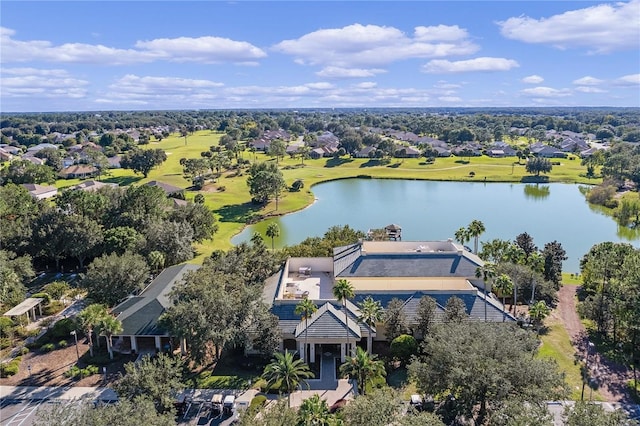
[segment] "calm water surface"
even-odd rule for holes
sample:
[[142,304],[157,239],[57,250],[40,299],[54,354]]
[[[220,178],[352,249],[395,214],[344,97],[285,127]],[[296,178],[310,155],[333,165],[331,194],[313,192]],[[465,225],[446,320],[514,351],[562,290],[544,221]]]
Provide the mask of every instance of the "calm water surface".
[[[453,238],[455,231],[475,219],[482,220],[487,230],[480,238],[481,242],[496,238],[513,240],[519,233],[528,232],[540,249],[545,243],[556,240],[561,243],[569,258],[564,264],[564,271],[579,272],[579,259],[595,244],[605,241],[640,243],[640,234],[618,226],[613,219],[600,213],[586,202],[578,184],[548,184],[542,185],[520,184],[449,182],[367,179],[348,179],[319,184],[312,188],[317,201],[307,209],[272,220],[279,224],[281,234],[275,241],[276,246],[293,245],[310,236],[321,236],[330,226],[347,224],[356,229],[366,231],[371,228],[380,228],[392,223],[400,224],[404,240],[435,240]],[[265,233],[267,222],[248,227],[232,239],[233,244],[247,241],[254,232]]]

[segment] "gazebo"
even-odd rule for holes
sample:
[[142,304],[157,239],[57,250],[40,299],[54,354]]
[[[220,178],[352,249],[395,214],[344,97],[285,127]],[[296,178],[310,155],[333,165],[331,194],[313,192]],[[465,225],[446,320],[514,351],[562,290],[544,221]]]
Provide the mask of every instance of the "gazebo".
[[12,317],[19,316],[25,314],[28,322],[36,320],[36,313],[35,309],[38,308],[39,314],[41,317],[42,315],[41,303],[46,299],[42,298],[28,298],[22,302],[5,313],[4,312],[4,316]]
[[386,232],[389,239],[397,240],[401,240],[402,239],[401,232],[402,228],[399,225],[395,224],[392,224],[388,225],[384,228]]

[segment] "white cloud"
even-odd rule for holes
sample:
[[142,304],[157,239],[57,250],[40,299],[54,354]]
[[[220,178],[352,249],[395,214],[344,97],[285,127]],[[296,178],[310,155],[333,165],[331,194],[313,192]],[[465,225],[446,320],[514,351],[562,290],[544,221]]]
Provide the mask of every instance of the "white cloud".
[[633,74],[624,76],[614,80],[614,84],[620,86],[636,86],[640,85],[640,73],[638,74]]
[[75,78],[66,71],[59,69],[12,68],[1,68],[0,75],[2,82],[0,86],[0,96],[3,98],[27,97],[38,98],[82,98],[86,96],[87,91],[84,87],[90,83],[85,80]]
[[435,89],[436,88],[441,89],[457,89],[462,87],[462,84],[449,83],[443,80],[441,80],[434,84]]
[[584,93],[607,93],[607,91],[596,87],[588,86],[579,86],[575,88],[575,90]]
[[462,40],[468,38],[469,36],[466,30],[456,25],[452,26],[442,25],[430,26],[429,27],[421,26],[416,27],[414,33],[416,41],[453,41]]
[[[333,66],[344,68],[356,68],[363,65],[381,65],[411,58],[424,58],[471,54],[477,51],[478,47],[465,38],[432,43],[420,40],[417,36],[413,38],[409,37],[397,28],[373,25],[362,25],[357,23],[342,28],[324,29],[308,33],[297,39],[285,40],[275,45],[274,50],[294,56],[297,63],[304,64]],[[462,29],[453,30],[443,26],[440,32],[450,38],[460,36]],[[439,30],[428,30],[424,27],[418,27],[415,31],[425,37],[434,37]]]
[[586,76],[581,78],[580,78],[573,81],[573,84],[583,86],[593,86],[601,84],[605,81],[600,79],[598,79],[590,76]]
[[148,41],[138,41],[135,45],[136,49],[131,48],[125,49],[111,47],[98,44],[70,43],[55,45],[45,40],[38,40],[22,41],[14,39],[15,31],[7,28],[1,28],[0,35],[0,46],[2,50],[2,59],[4,63],[39,61],[67,63],[84,63],[100,65],[119,65],[151,62],[161,60],[183,62],[187,61],[208,63],[219,62],[228,62],[253,64],[256,60],[266,56],[265,52],[249,43],[214,37],[159,39]]
[[537,98],[551,98],[571,96],[570,90],[566,89],[557,89],[543,86],[539,86],[539,87],[523,89],[521,92],[529,96],[533,96]]
[[173,77],[166,77],[140,76],[129,74],[119,79],[114,83],[110,85],[110,89],[118,93],[125,93],[129,95],[151,95],[152,97],[182,93],[195,93],[204,90],[209,90],[221,87],[224,84],[208,80],[192,79]]
[[352,86],[359,89],[371,89],[377,87],[377,83],[375,82],[363,82],[359,83]]
[[312,89],[322,90],[326,90],[331,89],[335,87],[333,84],[326,82],[317,82],[315,83],[310,83],[306,84],[306,86]]
[[480,57],[474,59],[458,61],[440,60],[433,60],[424,65],[422,71],[428,73],[448,73],[471,72],[502,71],[506,71],[519,66],[518,62],[514,60],[502,58],[484,57]]
[[148,51],[165,59],[173,61],[182,62],[188,61],[208,63],[223,62],[243,62],[263,58],[267,56],[263,50],[247,42],[236,41],[225,38],[207,36],[197,38],[185,37],[181,37],[170,39],[164,38],[147,41],[139,41],[134,45],[139,49]]
[[577,47],[586,47],[597,53],[604,53],[619,50],[640,48],[640,26],[637,21],[640,14],[640,0],[633,0],[628,2],[620,2],[609,4],[602,4],[566,12],[546,18],[535,19],[527,16],[513,17],[498,23],[503,36],[528,43],[538,43],[549,44],[562,49]]
[[346,78],[366,78],[373,77],[378,74],[384,73],[388,72],[386,70],[374,68],[375,69],[349,68],[345,68],[332,66],[324,67],[321,71],[315,73],[317,76],[325,78],[333,78],[337,79]]
[[544,78],[538,75],[532,75],[525,77],[521,80],[523,83],[532,84],[539,84],[543,82],[544,80]]
[[438,97],[438,100],[449,103],[458,102],[462,102],[462,100],[460,97],[450,96],[441,96],[443,97]]

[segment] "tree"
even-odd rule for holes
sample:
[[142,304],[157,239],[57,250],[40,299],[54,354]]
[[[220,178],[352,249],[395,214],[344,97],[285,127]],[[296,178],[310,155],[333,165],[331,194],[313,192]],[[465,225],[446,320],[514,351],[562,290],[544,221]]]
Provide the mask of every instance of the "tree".
[[66,233],[67,215],[55,209],[46,209],[32,223],[32,245],[36,256],[55,261],[56,270],[59,270],[59,264],[61,259],[63,259],[71,241],[67,240]]
[[240,274],[218,271],[214,262],[205,262],[202,267],[187,274],[181,283],[177,284],[169,295],[172,304],[163,315],[161,323],[173,335],[186,340],[190,359],[201,365],[207,364],[212,358],[217,361],[227,344],[234,343],[242,348],[248,341],[247,330],[248,326],[257,315],[255,310],[259,308],[258,300],[260,293],[256,287],[247,285]]
[[145,252],[160,251],[165,257],[165,261],[167,265],[172,265],[184,262],[193,258],[194,252],[192,245],[193,239],[193,229],[187,222],[176,222],[175,221],[155,221],[148,224],[145,234],[146,241]]
[[475,322],[468,322],[463,324],[451,323],[438,325],[423,343],[423,357],[412,362],[409,368],[410,376],[415,379],[418,390],[424,394],[438,395],[437,403],[453,415],[470,419],[475,417],[475,424],[482,424],[488,415],[507,400],[515,398],[535,404],[561,397],[565,392],[563,379],[555,363],[549,360],[533,357],[539,346],[536,336],[511,324],[502,324]]
[[537,327],[535,328],[539,330],[542,324],[544,319],[550,314],[550,309],[544,301],[538,301],[529,308],[529,315],[533,323]]
[[282,172],[278,169],[277,164],[270,162],[255,163],[250,166],[248,170],[249,176],[246,183],[249,187],[249,191],[253,201],[262,204],[268,202],[272,197],[276,197],[276,203],[280,193],[287,187],[283,177]]
[[108,316],[110,316],[106,307],[100,304],[94,303],[83,309],[78,315],[78,322],[89,340],[89,344],[90,356],[93,357],[93,331],[100,326],[102,320]]
[[286,155],[286,145],[284,141],[280,139],[272,140],[267,150],[267,155],[275,157],[277,162]]
[[107,156],[101,151],[97,149],[85,149],[84,153],[87,157],[89,164],[93,165],[98,170],[97,174],[98,180],[109,169],[110,165]]
[[493,426],[528,426],[532,425],[541,426],[554,426],[553,417],[547,407],[546,403],[531,403],[527,401],[521,401],[517,399],[510,399],[499,405],[491,414],[488,422]]
[[638,424],[629,418],[620,408],[610,412],[605,411],[601,404],[597,404],[578,401],[573,405],[566,406],[563,415],[566,426],[632,426]]
[[474,253],[477,254],[478,252],[478,241],[481,234],[485,232],[485,226],[481,221],[477,220],[473,220],[469,225],[467,230],[469,238],[474,238]]
[[54,148],[47,147],[47,148],[42,149],[35,153],[34,156],[45,160],[45,164],[49,167],[55,172],[59,172],[62,168],[62,154],[60,149]]
[[143,185],[135,186],[131,185],[123,191],[118,189],[112,193],[113,197],[112,207],[108,210],[105,220],[113,226],[128,226],[134,228],[137,232],[142,233],[150,222],[161,220],[165,217],[170,205],[165,193],[161,188],[155,186]]
[[370,355],[360,347],[356,347],[356,351],[355,355],[346,357],[346,361],[340,367],[340,372],[342,376],[349,376],[356,379],[358,385],[358,389],[361,394],[366,394],[366,383],[378,377],[384,377],[386,373],[383,362],[376,360],[376,355],[374,354]]
[[[384,316],[384,310],[380,302],[374,299],[370,296],[367,296],[363,301],[358,304],[360,311],[359,320],[371,329],[374,329],[376,324],[382,321]],[[369,330],[367,336],[367,350],[370,355],[372,348],[372,335],[371,330]]]
[[121,399],[115,404],[96,404],[92,401],[86,400],[71,404],[65,403],[41,405],[36,412],[36,417],[33,426],[60,426],[73,425],[96,426],[129,425],[162,426],[171,426],[176,424],[174,415],[170,413],[160,414],[156,412],[153,402],[145,397],[137,397],[132,400]]
[[554,240],[554,242],[546,243],[543,250],[542,255],[544,259],[544,267],[543,274],[545,279],[554,283],[559,290],[560,283],[562,279],[562,264],[564,260],[567,260],[566,252],[560,243]]
[[304,160],[310,158],[311,147],[310,149],[310,147],[306,145],[302,145],[296,150],[297,156],[298,154],[301,160],[301,164],[304,165]]
[[31,259],[29,256],[16,257],[15,253],[4,250],[0,250],[0,304],[5,307],[12,307],[20,303],[24,300],[27,290],[24,284],[26,280],[31,278],[35,275],[33,269]]
[[156,410],[159,414],[173,412],[174,407],[175,395],[184,388],[182,380],[183,363],[180,358],[161,353],[154,357],[144,356],[140,362],[125,364],[125,375],[120,374],[119,378],[113,387],[120,399],[133,400],[139,396],[150,398],[153,402]]
[[214,214],[208,207],[203,204],[193,203],[189,203],[185,205],[176,207],[168,214],[168,220],[179,223],[183,222],[189,225],[193,231],[193,241],[200,242],[205,240],[212,239],[218,228]]
[[143,238],[134,228],[127,226],[123,226],[121,227],[116,227],[105,230],[103,243],[104,249],[107,254],[114,253],[121,255],[127,251],[136,251]]
[[255,350],[259,351],[263,358],[268,359],[273,353],[277,351],[282,341],[282,337],[279,326],[279,318],[268,310],[265,305],[258,305],[256,310],[253,314],[252,321],[256,328],[255,332],[251,341],[251,345]]
[[350,282],[345,279],[340,279],[335,282],[332,291],[333,295],[338,301],[342,303],[342,307],[345,315],[345,325],[346,340],[347,350],[349,350],[349,340],[348,311],[346,305],[347,300],[355,297],[355,292],[353,287]]
[[250,410],[241,410],[239,418],[239,426],[298,426],[298,414],[296,409],[288,407],[287,401],[281,398],[272,405],[257,412]]
[[527,232],[525,232],[518,235],[515,240],[515,244],[522,249],[526,259],[533,253],[538,251],[538,247],[534,244],[533,239]]
[[342,409],[342,413],[345,424],[351,426],[388,426],[400,418],[403,405],[401,396],[399,392],[389,387],[374,390],[371,394],[363,395],[357,397]]
[[402,416],[397,424],[399,426],[445,426],[445,424],[440,417],[433,413],[427,412],[422,412],[420,413],[414,413],[416,414]]
[[61,192],[55,199],[55,204],[66,213],[70,215],[79,215],[96,221],[101,223],[104,215],[109,206],[109,199],[103,193],[98,191],[94,192],[70,189]]
[[389,340],[393,340],[397,337],[408,332],[408,328],[406,316],[404,312],[403,305],[404,305],[403,301],[397,298],[393,298],[388,304],[385,310],[384,316],[384,320],[386,332],[386,338]]
[[451,296],[447,301],[444,311],[444,318],[445,322],[450,323],[460,323],[466,320],[468,316],[466,311],[466,307],[462,299],[456,296]]
[[390,350],[393,357],[399,359],[404,366],[412,356],[417,354],[418,345],[414,337],[410,335],[404,334],[393,339],[390,346]]
[[511,279],[508,275],[504,274],[500,274],[496,279],[494,283],[494,288],[499,291],[500,295],[502,296],[503,306],[503,323],[506,319],[505,300],[507,294],[513,291],[513,283]]
[[103,234],[101,225],[97,222],[91,219],[82,216],[70,215],[64,219],[64,231],[63,238],[68,241],[68,245],[65,249],[66,254],[76,258],[78,260],[80,268],[84,268],[84,262],[86,258],[95,254],[100,247],[103,241]]
[[105,315],[100,321],[98,325],[101,335],[105,336],[107,347],[109,353],[110,359],[113,359],[112,341],[111,340],[112,336],[121,333],[123,330],[121,321],[115,317],[111,315]]
[[552,165],[550,160],[546,158],[539,157],[535,157],[528,160],[526,164],[526,171],[529,173],[535,173],[536,176],[538,176],[542,173],[549,173],[552,169]]
[[302,384],[306,384],[306,380],[314,377],[314,373],[309,370],[309,366],[300,359],[294,359],[293,353],[288,351],[284,353],[275,352],[270,364],[265,367],[262,377],[267,381],[267,387],[272,387],[279,383],[280,391],[284,390],[288,395],[290,406],[290,394]]
[[277,223],[275,222],[271,222],[267,227],[266,231],[265,233],[267,237],[271,238],[272,242],[272,250],[274,250],[274,239],[280,235],[280,229]]
[[434,324],[437,310],[437,303],[432,297],[426,296],[422,296],[419,301],[418,307],[416,313],[417,317],[416,330],[422,337],[424,339]]
[[[305,335],[304,354],[302,354],[302,359],[308,360],[307,351],[308,342],[307,339],[307,335],[308,319],[316,312],[318,308],[312,300],[305,297],[302,301],[297,304],[294,313],[301,316],[301,318],[305,323]],[[315,362],[315,360],[310,360],[310,362]]]
[[455,237],[456,241],[457,241],[464,246],[466,242],[468,242],[470,238],[470,235],[468,229],[461,227],[455,233]]
[[321,399],[317,393],[308,398],[303,400],[298,411],[299,425],[304,426],[330,426],[333,424],[331,415],[326,400]]
[[165,257],[163,252],[157,251],[151,251],[147,256],[147,260],[148,264],[153,272],[156,273],[164,268],[165,262]]
[[101,303],[107,306],[113,306],[130,294],[137,290],[142,290],[144,287],[149,275],[149,269],[145,260],[142,256],[130,253],[125,253],[121,256],[114,253],[95,258],[88,268],[86,274],[81,275],[81,286],[88,290],[88,297],[97,303]]
[[141,150],[137,149],[123,156],[120,163],[122,168],[130,169],[137,173],[141,173],[146,178],[152,169],[166,161],[167,157],[165,151],[161,149],[149,149]]
[[8,166],[0,170],[0,182],[6,182],[16,184],[39,184],[46,183],[50,184],[56,181],[54,170],[50,167],[46,165],[37,165],[27,160],[20,159],[11,162]]
[[9,247],[18,254],[24,254],[31,239],[32,233],[32,222],[40,213],[43,208],[44,203],[32,197],[24,187],[16,184],[9,183],[2,186],[0,184],[0,249]]

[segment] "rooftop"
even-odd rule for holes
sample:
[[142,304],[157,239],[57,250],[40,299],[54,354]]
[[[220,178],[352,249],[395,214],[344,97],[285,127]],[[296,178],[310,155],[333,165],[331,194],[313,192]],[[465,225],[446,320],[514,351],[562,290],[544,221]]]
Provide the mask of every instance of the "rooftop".
[[445,278],[435,277],[431,278],[413,277],[354,277],[349,279],[356,292],[383,291],[383,292],[396,291],[405,291],[409,292],[422,291],[474,291],[475,287],[464,278]]

